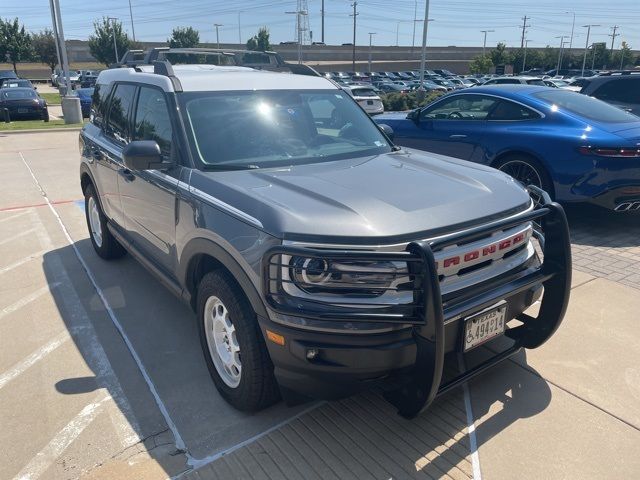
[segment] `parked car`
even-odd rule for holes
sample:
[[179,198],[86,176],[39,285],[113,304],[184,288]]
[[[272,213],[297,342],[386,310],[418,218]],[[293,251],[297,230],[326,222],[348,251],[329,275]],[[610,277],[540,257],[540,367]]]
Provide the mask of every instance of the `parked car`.
[[401,145],[455,157],[492,166],[508,173],[524,184],[532,184],[544,189],[555,199],[562,202],[588,202],[618,211],[640,208],[640,118],[596,99],[577,93],[555,88],[521,85],[483,86],[450,94],[425,107],[408,113],[389,113],[376,117],[377,122],[387,124],[393,128],[396,141]]
[[378,94],[371,86],[349,86],[348,90],[359,105],[370,115],[376,115],[384,112],[384,106]]
[[81,109],[83,118],[89,118],[94,90],[94,88],[80,88],[75,90],[76,94],[80,101]]
[[[376,126],[349,95],[324,78],[216,68],[201,69],[156,63],[155,67],[117,68],[99,73],[90,122],[80,131],[80,179],[90,240],[97,255],[108,261],[129,252],[194,310],[204,358],[218,391],[233,407],[252,412],[274,403],[282,395],[289,403],[305,398],[337,399],[377,384],[386,384],[389,399],[404,417],[415,416],[441,393],[464,382],[524,349],[540,347],[559,327],[569,298],[571,278],[569,232],[562,208],[543,197],[544,208],[536,208],[528,191],[500,171],[416,151],[407,153],[391,144],[388,128]],[[489,357],[441,385],[445,354],[467,351],[506,334],[511,345]],[[521,313],[538,299],[542,302],[537,319]],[[506,323],[517,316],[524,324],[518,327]],[[544,241],[543,257],[535,250]]]
[[596,71],[589,69],[585,69],[584,72],[580,69],[562,69],[558,70],[556,69],[552,69],[544,73],[551,77],[567,78],[578,77],[591,77],[596,75],[597,73]]
[[614,75],[616,74],[595,77],[586,81],[580,92],[586,95],[594,97],[640,116],[640,72],[620,75]]
[[18,78],[16,74],[13,70],[0,70],[0,85],[1,87],[5,80],[14,80]]
[[376,86],[381,91],[386,94],[393,93],[402,93],[408,91],[408,87],[403,86],[395,84],[396,83],[383,83]]
[[49,122],[48,108],[45,100],[41,98],[33,88],[16,87],[14,88],[0,88],[0,115],[4,109],[8,110],[11,120],[28,120],[39,119]]
[[92,71],[84,71],[80,76],[78,81],[78,85],[82,88],[89,88],[95,85],[98,74],[98,72]]
[[545,86],[544,82],[541,78],[537,77],[521,76],[504,76],[490,79],[483,83],[482,86],[497,85],[517,84],[534,85]]
[[30,88],[34,90],[38,89],[33,85],[31,81],[27,79],[15,78],[17,79],[6,79],[0,86],[0,88]]
[[436,74],[446,78],[447,77],[455,77],[455,74],[452,72],[446,69],[435,69],[432,71]]

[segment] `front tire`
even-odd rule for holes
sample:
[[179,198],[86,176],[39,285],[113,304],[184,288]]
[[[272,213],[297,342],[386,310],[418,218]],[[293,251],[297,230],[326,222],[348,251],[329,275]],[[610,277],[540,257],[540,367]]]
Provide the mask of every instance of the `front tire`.
[[531,184],[544,190],[553,198],[554,195],[552,182],[544,166],[536,159],[530,156],[523,154],[513,154],[507,156],[499,161],[494,167],[509,175],[526,187]]
[[96,253],[103,259],[108,260],[119,258],[123,256],[126,252],[125,250],[110,232],[107,225],[107,220],[102,210],[96,193],[93,185],[88,185],[85,189],[85,214],[91,242]]
[[205,275],[198,286],[197,313],[201,345],[210,374],[218,391],[229,404],[241,411],[254,412],[268,407],[280,399],[279,390],[273,372],[273,366],[256,319],[255,313],[243,293],[227,272],[213,271]]

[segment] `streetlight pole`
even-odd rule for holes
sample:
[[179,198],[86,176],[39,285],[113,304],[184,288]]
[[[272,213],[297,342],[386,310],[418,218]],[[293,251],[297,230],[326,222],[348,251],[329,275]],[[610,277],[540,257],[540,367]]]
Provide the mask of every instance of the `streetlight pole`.
[[572,43],[574,35],[575,22],[576,16],[575,12],[568,12],[568,11],[564,13],[572,13],[573,17],[572,27],[569,45],[569,48],[571,51],[572,47]]
[[401,22],[399,21],[397,21],[396,36],[396,47],[400,46],[399,45],[399,27]]
[[526,60],[528,43],[531,41],[527,39],[525,39],[524,45],[524,49],[523,62],[522,71],[524,71],[526,66]]
[[587,54],[588,50],[590,33],[591,27],[598,27],[601,25],[591,24],[587,24],[589,25],[585,25],[581,26],[584,28],[588,28],[585,47],[582,67],[581,76],[584,76],[584,72],[586,63]]
[[107,18],[111,23],[112,30],[113,36],[114,45],[115,59],[115,63],[119,62],[118,61],[118,54],[116,38],[115,27],[115,20],[119,20],[115,17],[109,17]]
[[418,22],[417,17],[417,0],[415,0],[414,3],[414,10],[413,29],[412,46],[411,51],[413,54],[413,52],[415,45],[416,24]]
[[219,27],[224,26],[223,24],[219,24],[215,23],[214,25],[216,30],[216,37],[217,49],[220,49],[219,34]]
[[353,16],[353,32],[352,55],[352,71],[356,72],[355,71],[356,67],[356,27],[357,23],[356,20],[358,15],[357,10],[357,1],[354,0],[352,5],[353,9],[353,14],[350,16]]
[[483,45],[482,54],[484,57],[485,53],[487,37],[487,33],[491,32],[495,32],[495,30],[483,30],[480,32],[484,34]]
[[564,35],[562,36],[557,36],[554,38],[560,38],[560,47],[558,57],[558,61],[556,69],[556,75],[558,75],[561,67],[562,56],[565,36]]
[[372,69],[372,37],[377,34],[375,33],[377,32],[369,32],[369,51],[368,68],[368,72],[371,73]]
[[424,88],[424,74],[426,59],[426,45],[428,28],[429,16],[429,0],[425,0],[425,13],[423,25],[422,48],[420,70],[420,76],[419,97],[424,98],[425,89]]
[[132,10],[132,7],[131,0],[129,0],[129,4],[130,16],[132,32],[133,40],[135,43],[136,39],[134,25]]
[[242,11],[240,9],[238,12],[238,32],[239,44],[242,45],[241,34],[241,15]]

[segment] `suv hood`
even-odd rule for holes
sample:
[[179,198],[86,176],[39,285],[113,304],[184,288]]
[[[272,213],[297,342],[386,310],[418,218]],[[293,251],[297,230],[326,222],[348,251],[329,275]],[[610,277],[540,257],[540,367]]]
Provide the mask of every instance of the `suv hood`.
[[524,210],[531,204],[527,191],[510,177],[491,168],[452,158],[408,149],[401,151],[378,156],[281,168],[219,172],[194,171],[191,178],[191,186],[258,220],[266,232],[284,239],[329,242],[360,243],[397,242],[433,236],[485,222]]

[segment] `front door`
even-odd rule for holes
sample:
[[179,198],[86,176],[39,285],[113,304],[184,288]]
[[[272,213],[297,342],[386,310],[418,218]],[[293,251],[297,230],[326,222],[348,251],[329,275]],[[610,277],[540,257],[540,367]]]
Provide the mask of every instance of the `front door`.
[[[131,171],[124,167],[119,171],[118,183],[124,214],[126,231],[135,246],[167,273],[174,271],[175,252],[176,200],[177,190],[182,167],[174,164],[169,170],[162,170]],[[174,155],[173,131],[166,96],[164,92],[158,88],[141,85],[132,116],[132,140],[153,140],[157,142],[166,161],[172,159]]]

